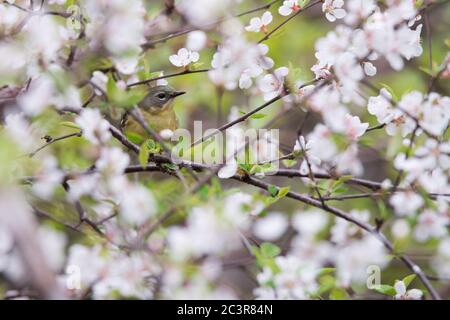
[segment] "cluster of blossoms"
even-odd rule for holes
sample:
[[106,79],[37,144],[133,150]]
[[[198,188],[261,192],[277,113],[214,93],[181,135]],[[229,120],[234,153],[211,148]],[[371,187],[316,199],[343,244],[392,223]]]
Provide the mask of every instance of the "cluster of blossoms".
[[[47,268],[62,289],[62,297],[105,299],[116,298],[199,298],[239,298],[244,295],[231,284],[224,269],[242,259],[257,264],[257,286],[246,291],[261,299],[320,299],[326,290],[345,291],[366,284],[368,266],[389,269],[391,250],[383,239],[387,224],[389,239],[408,240],[415,245],[436,245],[436,252],[429,264],[439,277],[450,276],[449,197],[450,143],[446,140],[450,113],[450,99],[432,86],[427,94],[413,89],[398,98],[386,87],[368,98],[362,86],[384,68],[401,71],[407,62],[422,55],[421,37],[422,25],[416,0],[386,0],[382,6],[373,0],[280,1],[265,7],[257,16],[237,15],[232,9],[243,1],[177,0],[171,14],[153,14],[154,2],[116,0],[109,1],[87,0],[80,4],[82,19],[68,20],[69,1],[49,1],[40,7],[21,0],[0,3],[0,111],[5,113],[0,139],[2,170],[0,174],[0,275],[19,288],[34,284],[26,268]],[[219,178],[266,179],[269,196],[237,190],[219,190],[217,179],[184,202],[179,193],[180,184],[157,177],[127,175],[131,165],[145,172],[147,144],[135,145],[132,136],[116,138],[119,113],[138,104],[131,84],[141,81],[167,86],[163,71],[150,72],[158,46],[176,36],[177,18],[198,30],[188,30],[184,44],[171,47],[161,61],[180,69],[179,75],[204,72],[205,77],[221,96],[242,95],[246,99],[236,99],[241,106],[262,100],[268,105],[279,101],[281,112],[301,109],[314,115],[286,155],[280,152],[278,138],[267,132],[259,140],[249,142],[249,152],[241,150],[248,142],[242,131],[255,125],[252,118],[227,128],[227,157],[232,159],[216,173]],[[289,64],[281,64],[266,40],[295,16],[318,4],[322,11],[321,21],[336,27],[316,41],[311,83],[303,81]],[[369,176],[363,159],[366,133],[376,130],[390,141],[385,156],[396,175],[375,173],[384,183],[370,182],[377,209],[354,209],[361,206],[336,205],[349,210],[344,217],[331,210],[330,200],[343,200],[334,187],[351,179]],[[273,186],[268,173],[277,173],[272,163],[283,158],[293,176],[301,176],[300,199],[323,209],[295,208],[294,213],[267,210],[270,205],[288,195],[289,190]],[[391,296],[396,299],[422,299],[423,291],[410,288],[403,280],[395,282]],[[183,177],[187,170],[169,162],[154,164],[154,170]],[[448,54],[431,82],[450,76],[450,58]],[[56,223],[81,233],[83,241],[52,228]],[[229,124],[241,117],[243,112],[234,106],[227,115]],[[55,137],[68,128],[76,130],[54,145]],[[174,203],[180,207],[166,220],[165,209]],[[380,219],[380,238],[368,231]],[[197,70],[201,60],[210,58],[210,69]],[[11,103],[2,97],[5,91],[15,92]],[[258,159],[258,166],[247,166],[246,157]],[[136,158],[125,149],[141,150]],[[253,112],[254,121],[267,115]],[[70,144],[67,138],[83,137]],[[374,219],[374,210],[385,211]]]

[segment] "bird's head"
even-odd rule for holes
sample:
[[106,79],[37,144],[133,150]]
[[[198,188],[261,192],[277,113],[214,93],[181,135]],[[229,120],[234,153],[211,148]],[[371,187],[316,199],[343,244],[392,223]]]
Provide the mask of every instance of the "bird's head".
[[165,85],[156,86],[151,88],[143,100],[139,103],[139,107],[147,111],[154,112],[159,112],[171,106],[174,98],[185,93],[185,92],[181,91],[177,91],[171,87]]

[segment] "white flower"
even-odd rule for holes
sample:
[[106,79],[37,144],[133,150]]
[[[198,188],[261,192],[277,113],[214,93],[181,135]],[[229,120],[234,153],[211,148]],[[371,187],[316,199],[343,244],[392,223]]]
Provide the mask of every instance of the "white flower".
[[257,17],[252,18],[250,21],[249,25],[245,27],[245,31],[246,30],[250,32],[261,32],[259,31],[267,32],[267,26],[271,23],[273,18],[271,12],[269,11],[265,11],[261,18]]
[[92,74],[91,81],[94,86],[94,90],[95,94],[99,96],[102,95],[102,91],[105,92],[106,92],[106,85],[108,81],[108,76],[101,71],[94,71]]
[[367,281],[367,267],[371,265],[376,265],[382,268],[387,264],[388,260],[387,253],[385,248],[380,241],[371,235],[365,235],[362,239],[358,239],[345,244],[344,246],[338,247],[333,250],[334,253],[338,279],[340,285],[348,286],[353,282],[357,282],[361,283]]
[[284,88],[284,80],[290,70],[286,67],[281,67],[274,70],[274,74],[267,74],[260,80],[258,84],[259,88],[263,93],[265,101],[268,101],[276,97],[282,93]]
[[439,238],[443,237],[447,235],[447,227],[450,223],[450,219],[444,214],[441,214],[428,209],[426,209],[420,214],[418,219],[418,223],[415,229],[414,234],[415,239],[420,242],[424,242],[430,238]]
[[393,206],[396,213],[400,216],[409,216],[414,215],[417,209],[418,209],[423,205],[424,201],[421,196],[416,193],[412,191],[407,191],[403,192],[397,192],[390,198],[389,203]]
[[164,129],[160,131],[159,134],[160,135],[162,139],[166,140],[170,140],[174,134],[174,132],[172,130],[168,129]]
[[358,116],[351,116],[350,114],[346,114],[344,122],[345,126],[345,133],[348,138],[355,141],[356,140],[364,134],[369,125],[368,123],[362,123],[359,118]]
[[204,48],[207,42],[207,36],[205,32],[200,30],[196,30],[189,33],[187,37],[186,44],[186,48],[193,51],[199,51]]
[[119,175],[123,173],[125,169],[128,165],[130,161],[128,154],[124,153],[121,149],[116,147],[110,148],[102,148],[100,156],[95,165],[97,169],[106,174],[115,175]]
[[169,58],[170,62],[175,66],[180,67],[185,67],[194,62],[194,63],[198,61],[199,59],[199,55],[197,52],[189,50],[185,48],[182,48],[178,50],[177,54],[173,55],[172,54]]
[[282,6],[280,6],[278,11],[280,15],[287,16],[291,14],[293,12],[295,12],[301,9],[299,5],[297,0],[286,0],[288,1],[283,1],[283,2]]
[[120,204],[120,215],[122,219],[132,225],[138,225],[143,223],[157,212],[157,204],[155,199],[152,193],[148,189],[141,185],[136,185],[130,183],[125,193],[122,193]]
[[398,239],[400,239],[404,238],[408,236],[410,232],[410,227],[408,222],[404,219],[397,219],[393,224],[391,228],[391,232],[394,237]]
[[436,256],[433,258],[432,263],[433,269],[435,269],[438,274],[439,275],[443,277],[450,277],[450,237],[446,237],[448,238],[443,239],[438,246]]
[[345,21],[347,24],[354,25],[369,16],[377,7],[375,4],[374,0],[347,0],[347,6],[348,12],[345,17]]
[[346,11],[342,8],[344,4],[344,0],[325,0],[323,4],[322,5],[322,11],[326,13],[325,14],[326,18],[331,22],[333,22],[337,19],[340,19],[346,16]]
[[288,221],[285,214],[277,212],[272,212],[265,217],[259,218],[255,223],[253,227],[253,233],[259,238],[266,241],[274,241],[280,238],[285,232],[288,226]]
[[377,70],[375,66],[370,62],[365,62],[363,63],[364,67],[364,71],[367,76],[372,76],[376,75]]
[[396,281],[394,285],[395,290],[396,292],[395,299],[400,300],[419,300],[423,297],[423,293],[421,290],[417,289],[406,290],[406,286],[404,282],[402,281]]
[[95,145],[102,144],[106,142],[111,138],[111,134],[109,130],[110,126],[108,122],[102,116],[99,110],[95,109],[87,108],[82,111],[75,121],[80,127],[82,131],[83,137],[85,138]]
[[32,189],[35,194],[40,197],[47,200],[52,196],[56,187],[63,181],[64,175],[58,168],[58,164],[56,159],[52,156],[47,156],[42,160],[43,167],[35,176],[36,178],[32,185]]
[[[350,241],[355,237],[363,233],[365,231],[361,231],[361,228],[350,222],[346,220],[342,219],[336,219],[335,224],[331,230],[331,241],[340,244],[344,244]],[[370,216],[370,212],[366,210],[361,211],[353,209],[349,212],[349,216],[360,222],[365,223],[369,222]]]
[[294,215],[292,219],[292,224],[293,228],[297,231],[302,239],[309,239],[313,238],[316,234],[324,228],[328,222],[328,215],[324,212],[320,210],[316,209],[312,209],[303,212],[299,212]]
[[235,159],[234,158],[229,160],[228,160],[226,164],[218,171],[218,177],[222,179],[227,179],[235,175],[238,169],[238,165]]

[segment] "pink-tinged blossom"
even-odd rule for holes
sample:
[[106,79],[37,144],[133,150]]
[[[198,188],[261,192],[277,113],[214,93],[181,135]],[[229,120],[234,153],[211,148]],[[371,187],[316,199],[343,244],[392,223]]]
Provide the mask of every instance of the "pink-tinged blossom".
[[287,16],[294,12],[295,12],[301,9],[302,8],[298,5],[298,1],[296,0],[286,0],[288,1],[283,1],[282,7],[281,5],[278,10],[279,14],[283,16]]
[[344,4],[344,0],[325,0],[322,5],[322,11],[325,12],[326,19],[332,22],[336,21],[336,19],[341,19],[345,17],[346,13],[346,11],[342,8]]
[[95,109],[87,108],[82,111],[75,121],[80,127],[82,131],[83,137],[88,140],[94,145],[103,144],[107,142],[111,138],[111,134],[109,130],[110,126],[108,122],[102,116],[99,110]]
[[246,30],[250,32],[259,32],[261,31],[266,33],[268,31],[267,26],[271,23],[273,18],[271,13],[269,12],[271,11],[267,11],[260,17],[262,18],[256,17],[252,18],[249,23],[249,25],[245,27],[245,31]]
[[349,114],[347,114],[344,119],[345,131],[346,136],[351,140],[355,141],[364,134],[369,125],[368,123],[362,123],[358,116],[352,116]]
[[178,50],[177,54],[172,55],[168,58],[172,64],[177,67],[185,67],[192,63],[196,63],[199,59],[199,55],[197,52],[189,50],[185,48],[182,48]]

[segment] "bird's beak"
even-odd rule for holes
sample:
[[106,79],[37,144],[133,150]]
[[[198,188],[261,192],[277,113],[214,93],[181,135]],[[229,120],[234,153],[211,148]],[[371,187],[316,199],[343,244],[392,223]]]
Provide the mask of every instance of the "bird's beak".
[[176,91],[171,95],[174,97],[176,97],[184,94],[187,92],[181,91]]

